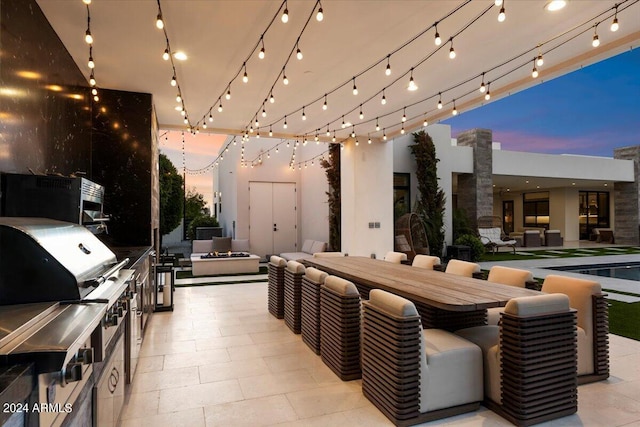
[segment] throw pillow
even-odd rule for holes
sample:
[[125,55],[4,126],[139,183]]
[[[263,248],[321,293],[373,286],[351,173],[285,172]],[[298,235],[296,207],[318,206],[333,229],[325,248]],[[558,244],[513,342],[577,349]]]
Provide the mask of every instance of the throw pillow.
[[231,237],[213,237],[213,251],[222,252],[226,252],[231,251]]

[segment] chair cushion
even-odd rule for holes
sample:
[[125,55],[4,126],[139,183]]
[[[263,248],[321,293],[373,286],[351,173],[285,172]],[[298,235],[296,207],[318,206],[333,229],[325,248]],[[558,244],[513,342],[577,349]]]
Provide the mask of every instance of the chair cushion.
[[413,267],[417,267],[422,268],[433,270],[434,265],[440,265],[441,261],[439,257],[432,256],[426,255],[416,255],[413,260],[412,265]]
[[505,313],[511,314],[517,316],[533,316],[566,311],[570,310],[569,299],[566,295],[560,294],[543,294],[534,296],[513,298],[507,302],[505,309]]
[[460,260],[453,259],[448,262],[445,272],[448,273],[468,277],[472,277],[473,273],[477,273],[481,271],[480,267],[478,264]]
[[491,308],[487,308],[487,325],[498,325],[501,315],[504,311],[504,307],[495,307]]
[[214,237],[212,238],[213,246],[213,251],[224,252],[232,251],[231,250],[231,237]]
[[324,282],[324,286],[343,296],[355,296],[359,295],[359,292],[354,284],[351,282],[336,276],[327,276]]
[[305,272],[305,266],[300,263],[296,261],[288,261],[287,264],[286,269],[290,272],[296,274],[300,274]]
[[571,307],[577,310],[578,326],[586,330],[588,334],[593,332],[592,305],[592,295],[601,293],[601,286],[599,282],[566,276],[554,275],[547,275],[543,283],[542,292],[549,293],[563,293],[569,297]]
[[287,263],[288,262],[284,259],[275,255],[272,255],[270,258],[270,263],[276,266],[281,267],[285,267]]
[[494,227],[492,228],[478,228],[478,233],[480,236],[488,238],[492,243],[501,242],[501,229],[498,227]]
[[485,395],[497,403],[501,403],[501,395],[499,349],[499,327],[494,325],[489,325],[485,326],[479,326],[467,328],[455,331],[456,334],[476,344],[482,350],[484,362],[484,389]]
[[388,292],[378,289],[374,289],[370,291],[369,298],[370,298],[369,303],[390,314],[397,317],[407,317],[418,316],[418,312],[414,304],[409,300]]
[[384,260],[390,262],[399,264],[403,261],[407,260],[407,255],[404,253],[389,251],[385,256]]
[[311,250],[312,246],[314,242],[313,240],[308,239],[306,240],[305,240],[302,247],[301,252],[309,253],[309,254],[313,253]]
[[304,259],[308,259],[313,257],[313,255],[305,252],[294,252],[290,253],[281,253],[280,256],[286,260],[289,261],[289,260],[300,261]]
[[533,276],[530,271],[500,266],[493,266],[490,270],[487,281],[499,283],[507,285],[520,287],[524,288],[527,281],[533,281]]
[[239,239],[235,240],[235,239],[231,241],[231,248],[232,252],[250,252],[250,244],[248,239]]
[[[312,254],[316,253],[325,252],[326,250],[327,245],[325,242],[317,241],[313,241],[313,242],[310,249],[308,253]],[[307,252],[307,251],[302,250],[304,251],[302,252]]]
[[323,284],[325,280],[328,275],[327,273],[317,269],[313,267],[308,267],[305,271],[305,275],[307,279],[311,281],[316,283]]
[[192,253],[209,253],[213,251],[213,247],[212,242],[211,240],[193,240]]

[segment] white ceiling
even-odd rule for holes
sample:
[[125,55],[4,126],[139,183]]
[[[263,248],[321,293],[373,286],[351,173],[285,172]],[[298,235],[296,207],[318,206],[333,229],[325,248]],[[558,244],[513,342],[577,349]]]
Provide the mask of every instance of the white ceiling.
[[[619,11],[620,30],[614,33],[609,30],[615,0],[571,0],[562,11],[551,13],[544,9],[545,1],[505,0],[507,19],[500,24],[497,19],[499,8],[494,7],[453,40],[457,57],[450,61],[448,39],[492,4],[493,0],[473,0],[449,18],[441,18],[466,1],[368,0],[349,1],[323,0],[324,22],[312,18],[298,43],[305,57],[299,62],[294,53],[285,71],[290,83],[287,87],[277,78],[316,1],[288,1],[290,21],[284,25],[278,17],[264,37],[266,59],[258,60],[257,51],[247,60],[248,83],[242,83],[241,74],[232,81],[282,3],[278,1],[237,0],[215,1],[188,0],[160,1],[172,51],[184,50],[190,58],[184,62],[176,61],[176,72],[191,124],[207,116],[212,105],[214,121],[206,131],[222,133],[242,132],[258,116],[265,137],[271,123],[276,136],[313,135],[318,130],[337,129],[338,138],[347,136],[351,129],[341,130],[342,115],[356,126],[356,134],[378,138],[383,134],[374,130],[376,116],[389,137],[399,133],[403,106],[426,100],[406,109],[408,131],[422,125],[425,113],[431,123],[450,115],[453,98],[460,112],[485,102],[479,91],[480,74],[527,51],[521,58],[486,74],[486,81],[495,81],[491,86],[492,102],[506,95],[637,46],[640,39],[640,4],[635,0],[623,1]],[[105,88],[152,93],[160,125],[165,128],[184,128],[183,117],[175,110],[177,89],[170,86],[171,64],[161,58],[165,45],[164,33],[156,28],[157,2],[152,0],[94,0],[90,6],[97,84]],[[83,40],[87,24],[86,7],[81,0],[37,0],[41,8],[83,73],[88,77],[88,46]],[[353,96],[351,78],[396,49],[437,21],[443,44],[436,52],[433,29],[391,56],[392,76],[385,76],[386,61],[356,79],[359,95]],[[583,23],[587,24],[541,47],[545,60],[537,80],[530,77],[537,46]],[[391,82],[415,66],[413,76],[420,89],[407,92],[408,74],[391,86]],[[267,118],[261,118],[262,104],[274,82],[275,104],[266,103]],[[321,110],[322,102],[310,103],[348,81],[347,85],[328,96],[328,111]],[[602,45],[592,49],[593,25],[599,21],[598,32]],[[381,105],[379,92],[386,87],[387,105]],[[231,81],[232,100],[223,99],[227,86]],[[446,108],[435,109],[440,91]],[[217,113],[217,100],[221,96],[225,111]],[[288,113],[288,129],[282,129],[282,117]],[[357,118],[361,102],[366,119]],[[309,120],[300,120],[302,105]],[[573,40],[556,49],[552,48],[575,36]],[[430,55],[422,65],[415,65]]]

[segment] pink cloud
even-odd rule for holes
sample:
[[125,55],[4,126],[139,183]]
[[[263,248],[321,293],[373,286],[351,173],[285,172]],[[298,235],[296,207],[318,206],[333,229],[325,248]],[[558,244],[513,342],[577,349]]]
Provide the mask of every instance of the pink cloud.
[[507,150],[543,153],[557,153],[574,154],[597,155],[612,155],[612,149],[607,144],[603,144],[603,140],[601,135],[593,134],[586,136],[565,137],[534,134],[520,131],[512,130],[514,131],[494,131],[493,136],[494,141],[500,142],[503,149]]

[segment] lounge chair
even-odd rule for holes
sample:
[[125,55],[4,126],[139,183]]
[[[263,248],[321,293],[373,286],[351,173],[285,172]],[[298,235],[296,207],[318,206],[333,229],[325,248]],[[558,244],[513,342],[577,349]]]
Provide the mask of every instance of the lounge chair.
[[512,248],[514,255],[517,241],[513,239],[504,240],[506,237],[502,233],[501,227],[493,227],[491,228],[478,228],[478,234],[482,243],[484,244],[487,249],[491,250],[492,254],[498,252],[500,247],[508,247]]

